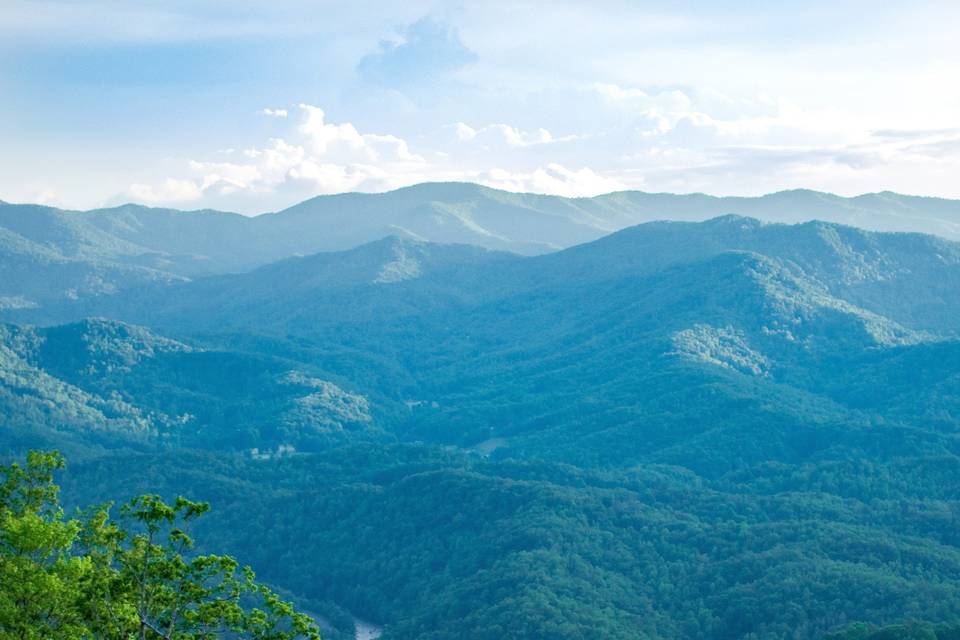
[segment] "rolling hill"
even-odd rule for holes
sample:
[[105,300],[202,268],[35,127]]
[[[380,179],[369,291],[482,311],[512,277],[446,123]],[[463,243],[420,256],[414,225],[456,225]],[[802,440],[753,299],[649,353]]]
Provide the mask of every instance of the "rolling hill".
[[25,308],[43,308],[69,298],[107,296],[157,280],[176,280],[245,271],[289,257],[349,249],[390,236],[437,243],[465,244],[526,255],[538,255],[581,244],[634,225],[655,220],[700,221],[732,213],[765,221],[791,223],[816,220],[855,226],[870,230],[923,232],[960,240],[960,202],[885,193],[848,198],[804,190],[777,193],[755,198],[720,198],[698,194],[684,195],[623,192],[588,198],[569,198],[505,192],[465,183],[428,183],[380,194],[345,194],[317,197],[279,212],[250,217],[210,210],[185,212],[131,205],[80,212],[37,206],[0,203],[0,313]]
[[[960,244],[916,233],[878,233],[820,221],[786,225],[729,215],[700,222],[647,222],[568,249],[528,257],[469,244],[438,244],[401,233],[339,251],[287,257],[238,273],[176,275],[98,295],[68,297],[8,312],[57,325],[0,324],[0,445],[12,455],[32,446],[63,447],[75,460],[63,482],[66,501],[81,505],[142,491],[209,498],[216,509],[206,532],[329,622],[328,637],[349,637],[353,614],[386,627],[384,638],[813,638],[855,619],[883,625],[916,617],[942,623],[960,618],[960,343],[959,338]],[[15,241],[29,253],[90,261],[98,234],[74,251],[22,228]],[[119,244],[109,263],[120,265],[129,245]]]

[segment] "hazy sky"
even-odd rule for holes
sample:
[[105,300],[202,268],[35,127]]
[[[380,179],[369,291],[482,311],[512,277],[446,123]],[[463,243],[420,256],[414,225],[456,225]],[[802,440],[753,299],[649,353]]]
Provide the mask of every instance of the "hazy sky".
[[749,1],[653,2],[480,1],[476,2],[266,2],[179,0],[0,0],[0,199],[81,208],[131,201],[182,208],[214,207],[251,213],[279,209],[316,194],[354,190],[377,191],[428,180],[466,180],[513,189],[581,196],[630,188],[654,191],[754,194],[801,187],[851,194],[887,190],[960,199],[960,2],[753,2]]

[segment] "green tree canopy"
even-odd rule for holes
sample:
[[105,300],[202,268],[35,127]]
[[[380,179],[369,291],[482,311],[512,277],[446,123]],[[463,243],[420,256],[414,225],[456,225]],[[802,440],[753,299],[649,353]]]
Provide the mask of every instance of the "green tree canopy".
[[59,490],[52,477],[65,463],[58,453],[30,452],[24,465],[0,466],[0,638],[96,638],[156,640],[206,639],[224,636],[268,640],[319,639],[319,633],[313,621],[256,580],[252,571],[230,556],[198,553],[189,532],[193,522],[209,510],[209,505],[179,497],[170,505],[154,494],[134,498],[121,508],[119,521],[110,519],[110,505],[94,507],[73,518],[66,518],[57,498]]

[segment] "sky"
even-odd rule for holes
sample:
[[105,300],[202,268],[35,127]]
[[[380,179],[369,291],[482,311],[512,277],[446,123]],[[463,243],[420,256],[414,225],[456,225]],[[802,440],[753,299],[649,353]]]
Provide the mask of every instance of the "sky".
[[215,208],[251,214],[282,209],[314,195],[350,191],[382,191],[425,181],[470,181],[508,190],[583,196],[627,189],[724,195],[755,195],[798,187],[851,195],[884,190],[960,199],[960,4],[954,0],[930,2],[712,0],[685,2],[522,0],[367,2],[204,0],[0,0],[0,200],[85,209],[131,202],[184,209]]

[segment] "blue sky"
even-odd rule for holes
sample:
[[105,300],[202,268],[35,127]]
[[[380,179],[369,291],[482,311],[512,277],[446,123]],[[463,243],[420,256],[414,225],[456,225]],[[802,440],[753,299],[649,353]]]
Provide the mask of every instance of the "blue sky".
[[960,41],[954,34],[960,15],[957,2],[563,2],[302,2],[70,0],[0,0],[0,200],[85,208],[131,201],[182,208],[212,207],[254,213],[282,208],[313,195],[355,190],[380,191],[426,180],[467,180],[509,189],[582,196],[623,189],[749,195],[800,187],[851,194],[885,190],[960,198]]

